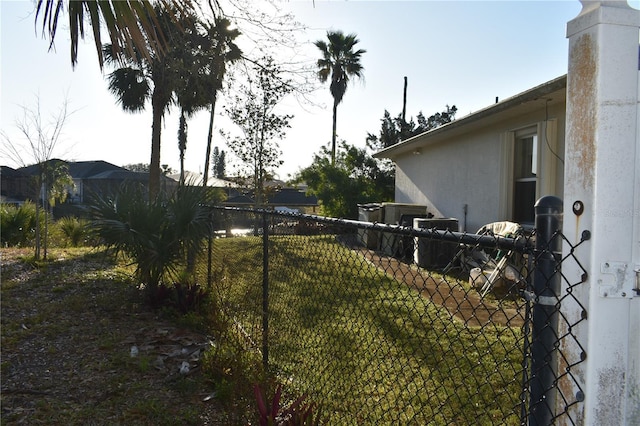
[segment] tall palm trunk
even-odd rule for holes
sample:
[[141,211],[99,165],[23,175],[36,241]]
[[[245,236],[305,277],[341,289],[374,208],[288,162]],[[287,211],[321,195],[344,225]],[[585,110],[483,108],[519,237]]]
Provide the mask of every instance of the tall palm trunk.
[[185,184],[185,172],[184,163],[187,141],[187,124],[184,109],[185,108],[181,108],[181,113],[179,121],[178,142],[179,149],[180,167],[180,177],[179,183],[181,186]]
[[163,102],[162,97],[156,88],[154,91],[152,98],[152,140],[150,164],[149,175],[149,200],[151,201],[156,198],[159,193],[160,187],[160,159],[161,137],[161,133],[162,117],[165,103]]
[[207,186],[209,173],[210,162],[213,131],[216,101],[217,101],[217,90],[214,90],[213,95],[212,102],[211,100],[210,116],[208,132],[206,152],[204,168],[203,186]]
[[332,166],[335,165],[336,149],[336,141],[337,119],[337,111],[338,103],[337,99],[334,99],[333,112],[333,119],[332,142],[332,146],[331,161]]

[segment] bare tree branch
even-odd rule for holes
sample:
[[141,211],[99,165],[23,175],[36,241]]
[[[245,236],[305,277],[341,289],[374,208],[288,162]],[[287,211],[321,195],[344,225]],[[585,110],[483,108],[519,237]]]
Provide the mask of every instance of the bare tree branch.
[[69,102],[66,95],[57,111],[50,114],[48,120],[44,117],[41,108],[40,95],[35,95],[35,102],[33,106],[21,105],[22,116],[16,118],[14,125],[20,137],[11,138],[4,130],[0,133],[2,141],[0,148],[0,154],[19,167],[41,163],[51,159],[56,151],[60,149],[64,127],[68,119],[75,111],[69,111]]

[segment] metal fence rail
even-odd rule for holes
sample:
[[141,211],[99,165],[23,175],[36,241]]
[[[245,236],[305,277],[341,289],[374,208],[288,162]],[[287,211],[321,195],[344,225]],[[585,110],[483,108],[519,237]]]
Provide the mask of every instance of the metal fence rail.
[[[566,284],[559,265],[565,261],[575,261],[571,253],[563,258],[557,247],[563,236],[552,221],[542,237],[539,231],[513,238],[405,227],[247,209],[215,208],[212,215],[218,238],[213,239],[209,275],[222,307],[245,338],[249,349],[260,351],[265,364],[293,394],[307,394],[309,399],[321,405],[331,424],[530,424],[573,423],[571,409],[580,403],[580,396],[562,392],[564,381],[576,381],[570,369],[582,360],[568,359],[561,350],[564,339],[575,339],[571,329],[584,318],[568,318],[561,313],[561,304],[574,303],[571,288],[579,284]],[[495,278],[489,271],[473,269],[463,254],[480,252],[494,259],[507,259]],[[559,283],[570,289],[561,295]]]

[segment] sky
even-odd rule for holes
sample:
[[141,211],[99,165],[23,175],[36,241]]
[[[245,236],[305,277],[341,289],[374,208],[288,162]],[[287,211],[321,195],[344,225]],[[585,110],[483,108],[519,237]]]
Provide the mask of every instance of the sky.
[[[364,147],[367,133],[378,134],[385,109],[395,116],[402,112],[404,76],[408,79],[407,116],[415,116],[421,111],[427,116],[444,110],[447,105],[456,105],[458,119],[493,104],[496,98],[505,99],[565,74],[567,70],[568,44],[565,25],[579,14],[581,7],[579,0],[547,1],[354,1],[292,0],[280,4],[308,29],[297,37],[302,46],[296,59],[313,65],[319,56],[313,41],[325,38],[328,30],[356,33],[360,41],[357,47],[367,50],[362,57],[364,81],[353,80],[338,108],[337,128],[338,138],[358,147]],[[0,129],[17,145],[24,144],[14,123],[22,117],[23,106],[33,110],[39,105],[43,119],[57,114],[66,98],[70,112],[54,157],[72,161],[104,160],[119,166],[137,163],[149,163],[151,139],[151,107],[142,113],[133,114],[124,112],[107,89],[105,77],[111,69],[100,70],[91,36],[80,47],[78,63],[72,70],[67,27],[60,28],[53,51],[35,28],[32,0],[0,0]],[[286,136],[279,144],[284,164],[276,171],[279,178],[286,179],[311,163],[314,154],[331,141],[332,101],[328,86],[317,82],[309,104],[300,104],[290,99],[284,103],[287,113],[295,115]],[[185,166],[188,171],[203,172],[209,114],[201,111],[190,121]],[[175,107],[165,118],[162,130],[161,162],[179,170],[177,138],[178,111]],[[233,132],[232,124],[216,117],[217,127]],[[229,151],[216,131],[213,145]],[[15,167],[20,165],[0,155],[0,164]],[[631,7],[638,8],[640,0],[631,0]]]

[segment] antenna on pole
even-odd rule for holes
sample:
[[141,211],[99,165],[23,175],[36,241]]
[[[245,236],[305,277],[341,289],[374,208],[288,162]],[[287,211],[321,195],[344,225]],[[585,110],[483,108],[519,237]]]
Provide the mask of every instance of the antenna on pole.
[[406,111],[407,95],[407,91],[408,79],[405,75],[404,80],[403,103],[402,114],[402,121],[403,127],[406,123]]
[[400,135],[399,139],[404,140],[407,136],[407,130],[406,113],[407,91],[408,80],[406,76],[404,78],[403,105],[401,118]]

